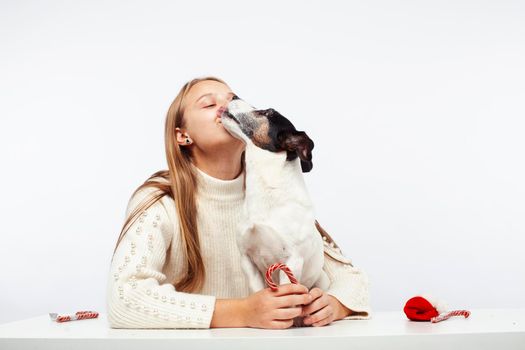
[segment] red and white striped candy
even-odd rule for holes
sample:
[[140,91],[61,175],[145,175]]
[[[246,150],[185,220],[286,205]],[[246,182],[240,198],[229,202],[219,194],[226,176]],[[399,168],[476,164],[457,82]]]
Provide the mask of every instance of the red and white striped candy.
[[78,312],[77,312],[73,315],[59,315],[56,313],[51,313],[49,314],[52,321],[60,322],[64,322],[83,319],[96,318],[98,317],[98,312],[94,311],[80,311]]
[[277,263],[272,265],[267,269],[265,276],[266,281],[270,288],[274,291],[278,289],[277,285],[273,282],[272,277],[272,273],[277,269],[281,269],[288,277],[291,283],[296,284],[298,284],[298,280],[295,277],[292,272],[285,264],[281,263]]
[[466,310],[456,310],[454,311],[446,312],[439,315],[430,319],[432,323],[436,323],[447,319],[453,316],[463,316],[467,319],[470,315],[470,311]]

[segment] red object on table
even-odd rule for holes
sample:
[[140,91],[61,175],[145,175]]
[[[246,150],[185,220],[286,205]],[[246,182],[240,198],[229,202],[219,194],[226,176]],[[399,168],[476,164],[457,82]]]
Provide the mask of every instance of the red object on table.
[[69,321],[86,319],[93,318],[97,318],[99,314],[95,311],[79,311],[72,315],[59,315],[56,313],[49,313],[49,315],[52,321],[61,322],[65,322]]
[[404,307],[404,312],[409,319],[413,321],[428,321],[435,323],[445,320],[453,316],[463,316],[467,319],[470,315],[470,311],[466,310],[459,310],[447,311],[441,302],[431,300],[427,297],[419,296],[415,296],[407,301]]

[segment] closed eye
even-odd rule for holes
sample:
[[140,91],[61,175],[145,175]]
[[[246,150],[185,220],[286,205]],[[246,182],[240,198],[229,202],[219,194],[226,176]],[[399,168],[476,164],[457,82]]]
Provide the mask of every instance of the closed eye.
[[206,108],[207,108],[215,106],[215,104],[212,104],[205,107]]

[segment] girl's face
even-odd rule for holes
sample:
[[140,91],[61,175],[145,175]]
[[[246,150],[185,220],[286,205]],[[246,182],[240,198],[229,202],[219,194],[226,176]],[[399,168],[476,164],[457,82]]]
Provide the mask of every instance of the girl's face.
[[211,80],[206,80],[195,84],[186,95],[185,102],[184,116],[186,124],[186,129],[177,128],[177,136],[179,143],[185,144],[186,133],[192,142],[191,146],[195,145],[205,152],[208,151],[212,152],[218,148],[231,147],[244,149],[244,143],[240,140],[234,137],[225,129],[220,121],[220,115],[227,105],[232,99],[234,94],[228,86],[222,83]]

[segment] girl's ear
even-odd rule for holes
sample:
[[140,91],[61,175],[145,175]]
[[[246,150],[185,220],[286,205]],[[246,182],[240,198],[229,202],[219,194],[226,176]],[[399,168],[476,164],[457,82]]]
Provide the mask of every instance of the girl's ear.
[[185,145],[186,143],[186,137],[187,133],[179,128],[175,128],[176,133],[176,137],[177,143],[182,144],[180,145]]

